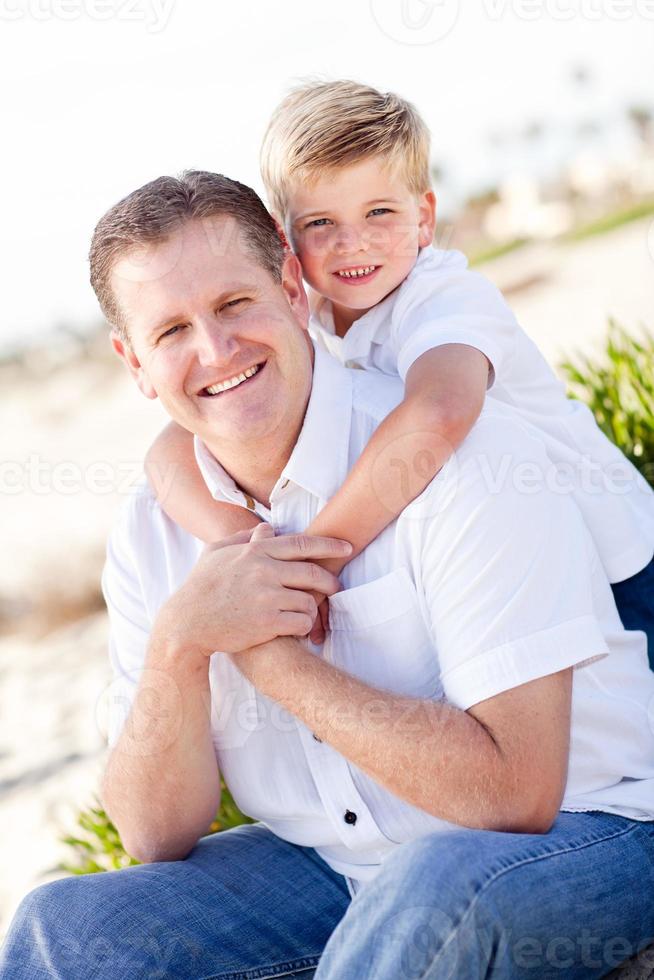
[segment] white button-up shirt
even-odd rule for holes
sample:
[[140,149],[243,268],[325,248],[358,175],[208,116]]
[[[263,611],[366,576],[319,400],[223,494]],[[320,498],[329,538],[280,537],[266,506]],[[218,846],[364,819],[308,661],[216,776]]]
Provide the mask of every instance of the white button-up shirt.
[[[648,670],[644,634],[624,631],[592,540],[571,498],[551,492],[545,475],[550,465],[541,442],[509,408],[489,404],[464,444],[427,488],[342,574],[343,591],[330,598],[331,632],[322,649],[306,648],[377,689],[426,700],[444,698],[464,710],[507,689],[572,666],[574,671],[570,764],[563,809],[604,809],[641,819],[654,819],[654,675]],[[281,837],[315,850],[352,884],[372,878],[385,857],[400,843],[453,826],[399,799],[329,745],[316,739],[304,723],[255,689],[219,651],[211,656],[212,735],[219,767],[238,805]],[[312,392],[299,439],[271,494],[269,510],[255,502],[253,507],[281,533],[303,530],[342,483],[378,424],[402,398],[401,382],[374,372],[346,369],[317,348]],[[109,544],[103,584],[111,620],[111,659],[116,680],[108,741],[115,744],[140,678],[152,624],[163,601],[182,584],[203,549],[201,543],[170,521],[145,483],[123,510]],[[216,500],[253,505],[199,441],[196,454],[205,479]]]
[[484,353],[492,366],[489,396],[513,408],[526,421],[539,429],[550,459],[559,466],[552,476],[556,491],[573,495],[593,536],[610,581],[619,582],[639,572],[654,555],[654,493],[644,478],[598,427],[590,410],[579,401],[566,398],[564,385],[558,380],[533,341],[524,333],[498,289],[478,272],[469,270],[462,252],[423,248],[412,270],[400,287],[353,323],[343,339],[335,334],[331,303],[323,297],[315,300],[310,329],[315,341],[348,367],[372,368],[403,379],[418,356],[440,345],[457,343],[472,346]]

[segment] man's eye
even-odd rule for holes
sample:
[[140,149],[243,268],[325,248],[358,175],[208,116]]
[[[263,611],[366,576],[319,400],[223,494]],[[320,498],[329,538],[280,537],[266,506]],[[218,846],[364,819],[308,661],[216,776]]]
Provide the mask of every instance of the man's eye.
[[240,297],[235,299],[234,299],[227,302],[220,307],[221,310],[229,308],[233,308],[248,301],[248,297]]
[[387,208],[375,208],[368,213],[368,215],[378,215],[382,214],[391,213],[391,209]]
[[314,227],[322,227],[326,225],[329,219],[325,218],[321,218],[319,219],[315,219],[307,223],[305,227],[307,228]]
[[159,340],[173,335],[184,327],[182,324],[176,324],[168,329],[160,335]]

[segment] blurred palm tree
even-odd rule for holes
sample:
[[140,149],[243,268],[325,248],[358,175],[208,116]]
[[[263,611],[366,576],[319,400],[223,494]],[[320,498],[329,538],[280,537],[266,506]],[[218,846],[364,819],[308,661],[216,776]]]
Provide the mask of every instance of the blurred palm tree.
[[634,128],[639,138],[645,146],[650,146],[654,141],[654,115],[651,108],[643,105],[633,105],[627,108],[627,117]]

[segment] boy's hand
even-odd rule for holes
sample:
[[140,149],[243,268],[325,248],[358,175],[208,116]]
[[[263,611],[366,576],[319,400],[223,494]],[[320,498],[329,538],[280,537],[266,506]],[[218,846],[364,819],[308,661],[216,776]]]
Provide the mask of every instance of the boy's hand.
[[[311,642],[317,645],[324,643],[329,626],[329,607],[328,596],[324,596],[317,593],[312,594],[318,605],[318,611],[309,635]],[[334,557],[317,560],[316,563],[334,575],[338,576],[347,563],[353,558],[351,554],[345,558],[339,557]]]
[[209,543],[205,545],[204,553],[211,553],[231,545],[248,543],[250,541],[254,532],[260,525],[256,526],[238,531],[220,540]]
[[318,561],[321,566],[329,571],[334,575],[338,576],[349,561],[351,561],[354,556],[351,554],[344,558],[339,557],[322,559]]
[[309,637],[312,643],[319,645],[324,642],[329,626],[329,609],[328,596],[318,596],[316,600],[319,604],[317,614],[310,632]]

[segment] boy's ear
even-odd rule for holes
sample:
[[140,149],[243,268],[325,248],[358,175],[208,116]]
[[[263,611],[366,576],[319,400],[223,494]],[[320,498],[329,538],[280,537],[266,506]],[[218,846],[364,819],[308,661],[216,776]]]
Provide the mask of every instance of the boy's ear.
[[155,399],[159,396],[151,384],[138,358],[129,343],[124,340],[118,333],[112,331],[110,337],[112,347],[117,356],[122,360],[130,374],[143,394],[150,399]]
[[302,269],[299,261],[293,253],[289,252],[286,257],[282,269],[282,285],[290,306],[303,329],[307,330],[309,319],[309,305],[303,282]]
[[436,197],[434,191],[430,191],[424,192],[419,201],[419,243],[420,247],[426,247],[433,243],[436,225]]

